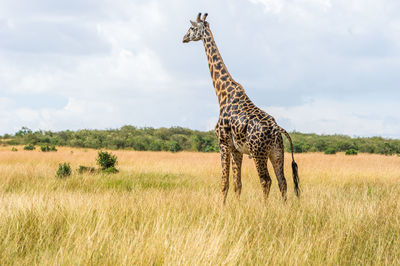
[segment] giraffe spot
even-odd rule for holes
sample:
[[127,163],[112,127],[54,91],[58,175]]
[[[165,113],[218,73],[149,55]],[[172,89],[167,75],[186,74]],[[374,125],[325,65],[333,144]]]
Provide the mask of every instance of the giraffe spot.
[[[221,76],[221,80],[226,81],[228,77],[228,75],[223,75],[225,76]],[[229,89],[229,88],[228,87],[228,89]]]
[[241,123],[244,123],[246,121],[246,117],[245,116],[241,116],[239,120],[240,120]]
[[[235,89],[231,86],[227,88],[227,91],[230,92],[234,90]],[[235,100],[237,100],[236,98]]]

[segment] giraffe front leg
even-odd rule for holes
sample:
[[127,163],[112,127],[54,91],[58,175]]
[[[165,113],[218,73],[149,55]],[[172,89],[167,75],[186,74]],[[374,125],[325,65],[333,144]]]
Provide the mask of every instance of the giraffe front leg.
[[230,160],[230,155],[231,157],[229,145],[221,144],[220,145],[221,162],[222,166],[222,180],[221,189],[223,200],[223,204],[225,205],[226,200],[228,191],[229,189],[229,180]]
[[236,150],[232,151],[232,161],[233,179],[234,189],[237,199],[239,200],[241,192],[242,185],[241,180],[241,168],[242,164],[243,154]]

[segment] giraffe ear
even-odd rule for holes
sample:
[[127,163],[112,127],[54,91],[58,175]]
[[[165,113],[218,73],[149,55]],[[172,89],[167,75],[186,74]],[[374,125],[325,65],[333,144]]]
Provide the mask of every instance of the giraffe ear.
[[192,25],[193,26],[197,28],[198,27],[198,23],[195,22],[191,20],[190,21]]

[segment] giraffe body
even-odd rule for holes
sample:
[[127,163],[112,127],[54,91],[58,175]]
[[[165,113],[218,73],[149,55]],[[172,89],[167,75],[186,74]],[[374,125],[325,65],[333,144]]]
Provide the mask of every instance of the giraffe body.
[[205,14],[201,20],[201,14],[199,14],[196,22],[191,21],[192,25],[184,37],[183,42],[203,40],[204,45],[213,84],[219,103],[219,118],[215,127],[215,132],[218,139],[221,157],[222,169],[222,180],[221,189],[223,197],[223,203],[225,203],[229,186],[229,178],[230,162],[232,157],[233,182],[235,191],[238,198],[240,197],[241,189],[241,167],[243,154],[248,154],[254,159],[264,194],[267,199],[270,190],[271,180],[267,166],[268,158],[273,166],[283,198],[286,199],[286,194],[287,186],[283,171],[284,155],[284,149],[282,135],[283,133],[289,140],[292,151],[292,160],[293,177],[296,195],[299,196],[300,191],[298,184],[297,164],[294,162],[292,141],[288,133],[278,125],[273,117],[257,107],[249,98],[246,94],[242,86],[233,79],[229,73],[223,61],[215,42],[209,26],[209,22],[205,21],[207,14]]

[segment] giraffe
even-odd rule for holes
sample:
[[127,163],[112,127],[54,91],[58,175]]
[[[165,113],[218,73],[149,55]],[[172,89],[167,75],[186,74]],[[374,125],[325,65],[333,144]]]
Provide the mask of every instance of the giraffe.
[[201,13],[199,13],[195,22],[190,20],[191,26],[183,38],[183,43],[202,40],[204,45],[212,81],[219,104],[219,118],[215,128],[215,133],[219,141],[222,169],[222,181],[221,188],[223,205],[225,204],[229,187],[229,180],[230,162],[232,157],[233,184],[236,197],[239,199],[242,187],[241,176],[241,169],[243,154],[249,155],[254,161],[257,169],[265,201],[268,197],[272,183],[267,166],[268,159],[271,161],[283,200],[286,201],[287,184],[284,174],[284,150],[282,134],[289,139],[291,150],[294,187],[296,196],[300,198],[298,168],[294,158],[292,141],[287,131],[280,127],[272,116],[255,106],[246,94],[242,86],[231,77],[224,63],[214,40],[209,24],[206,20],[207,14],[206,12],[201,19]]

